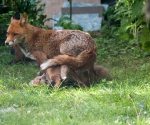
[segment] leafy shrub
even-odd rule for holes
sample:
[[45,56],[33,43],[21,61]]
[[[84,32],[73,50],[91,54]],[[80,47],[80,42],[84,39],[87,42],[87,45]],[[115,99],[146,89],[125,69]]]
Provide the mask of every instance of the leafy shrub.
[[[126,3],[124,3],[121,1],[119,1],[123,4],[119,4],[120,6],[121,7],[126,8],[123,12],[121,12],[118,10],[116,9],[120,9],[118,5],[109,7],[107,11],[104,14],[104,19],[100,32],[101,36],[99,39],[97,36],[96,41],[98,46],[98,50],[97,54],[101,57],[104,58],[108,58],[112,56],[120,56],[128,53],[134,56],[133,58],[138,58],[142,57],[149,56],[149,52],[145,51],[144,52],[141,48],[142,40],[142,36],[145,38],[142,34],[143,32],[147,32],[149,31],[144,31],[143,28],[139,29],[137,32],[136,36],[133,35],[132,27],[131,27],[128,29],[125,28],[125,26],[123,31],[123,26],[122,21],[123,19],[130,20],[127,15],[124,18],[123,15],[125,14],[124,11],[128,11],[127,10],[126,6],[122,5]],[[145,25],[145,22],[139,25]],[[143,17],[144,18],[144,15],[141,11],[141,13]],[[140,19],[140,20],[144,20],[145,19]],[[130,2],[129,0],[128,2]],[[142,8],[142,5],[141,6]],[[133,22],[134,24],[134,21]],[[148,37],[148,34],[147,35]]]
[[64,29],[80,30],[84,30],[83,29],[80,25],[75,23],[72,19],[72,0],[68,0],[68,1],[70,4],[70,11],[69,16],[67,15],[62,15],[58,22],[54,25],[56,26],[60,26]]
[[117,4],[116,2],[115,14],[116,16],[118,21],[120,21],[120,27],[118,33],[120,34],[120,38],[128,40],[129,44],[131,44],[135,46],[138,46],[140,50],[142,44],[142,49],[145,50],[150,50],[150,40],[149,36],[150,30],[149,32],[149,27],[147,27],[148,22],[146,21],[145,16],[142,10],[144,4],[145,4],[144,0],[131,0],[133,1],[125,0],[118,0]]
[[75,23],[72,19],[71,21],[70,18],[66,15],[65,15],[61,16],[61,17],[57,23],[56,22],[55,26],[60,26],[64,28],[65,29],[79,30],[83,30],[83,29],[80,25]]
[[[0,46],[5,44],[4,43],[4,42],[6,38],[5,35],[6,37],[6,32],[8,25],[9,22],[11,17],[12,17],[12,16],[14,12],[12,11],[10,11],[7,13],[0,14],[0,37],[1,35],[0,40]],[[9,20],[9,21],[8,22],[8,20]]]

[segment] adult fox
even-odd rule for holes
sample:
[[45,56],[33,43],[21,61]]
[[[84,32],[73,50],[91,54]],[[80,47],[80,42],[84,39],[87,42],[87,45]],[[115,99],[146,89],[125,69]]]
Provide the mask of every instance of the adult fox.
[[[7,38],[5,42],[6,45],[11,46],[18,44],[21,50],[24,54],[25,56],[38,61],[41,65],[41,69],[43,70],[47,68],[48,67],[60,65],[66,65],[72,69],[75,70],[79,70],[89,69],[94,72],[93,66],[94,68],[94,63],[96,60],[96,44],[92,37],[87,33],[82,31],[76,30],[44,30],[40,28],[28,24],[28,17],[26,13],[23,13],[22,17],[20,19],[20,13],[18,12],[17,11],[11,19],[11,22],[7,30]],[[75,57],[82,55],[82,59],[78,59]],[[89,53],[89,56],[84,56],[84,53]],[[41,52],[43,56],[41,56]]]

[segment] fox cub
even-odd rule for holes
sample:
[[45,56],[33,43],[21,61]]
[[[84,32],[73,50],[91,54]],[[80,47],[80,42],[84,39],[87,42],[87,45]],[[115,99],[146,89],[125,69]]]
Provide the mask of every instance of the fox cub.
[[[61,86],[61,82],[62,84],[66,84],[69,80],[72,80],[78,82],[78,80],[74,75],[73,73],[72,75],[72,70],[66,65],[61,65],[63,66],[51,67],[53,68],[48,68],[46,74],[44,75],[35,77],[34,80],[33,79],[30,83],[30,86],[39,86],[45,84],[43,83],[47,84],[51,84],[54,88],[59,88]],[[104,79],[108,80],[112,80],[112,78],[107,68],[103,67],[104,66],[96,65],[98,66],[94,66],[94,70],[96,73],[97,74],[93,77],[91,74],[90,75],[88,71],[79,71],[76,73],[80,75],[79,76],[80,80],[84,82],[85,84],[86,82],[86,87],[88,87],[93,83],[98,81],[99,80]],[[81,85],[82,87],[82,84]]]

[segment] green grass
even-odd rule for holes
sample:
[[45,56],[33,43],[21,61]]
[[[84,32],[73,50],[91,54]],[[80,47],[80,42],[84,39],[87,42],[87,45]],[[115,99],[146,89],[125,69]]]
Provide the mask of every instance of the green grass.
[[111,57],[112,51],[106,53],[107,56],[101,55],[100,52],[107,51],[102,49],[97,50],[99,51],[98,59],[96,63],[104,66],[108,68],[113,77],[113,81],[108,81],[108,82],[104,80],[99,84],[94,85],[87,89],[69,87],[71,88],[66,88],[52,89],[45,86],[38,87],[34,88],[29,87],[28,84],[37,74],[39,68],[30,65],[22,64],[12,65],[10,66],[5,63],[10,61],[12,57],[8,52],[8,48],[2,47],[0,49],[0,125],[116,125],[146,125],[150,124],[150,67],[149,58],[135,58],[134,54],[130,53],[124,54],[118,54]]

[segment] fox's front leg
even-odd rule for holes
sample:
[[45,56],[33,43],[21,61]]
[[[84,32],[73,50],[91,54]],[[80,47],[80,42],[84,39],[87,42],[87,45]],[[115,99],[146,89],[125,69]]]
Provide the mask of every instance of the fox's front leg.
[[13,46],[9,49],[11,49],[11,53],[13,53],[15,55],[12,61],[8,62],[8,64],[17,63],[25,58],[25,56],[22,52],[19,46],[19,44],[18,46],[17,44]]
[[44,52],[40,51],[35,51],[32,53],[35,59],[41,64],[47,60],[48,60],[47,56]]
[[[40,64],[41,64],[47,60],[48,60],[47,56],[44,52],[40,51],[35,51],[32,53],[34,57],[39,63]],[[46,71],[47,70],[41,70],[39,74],[40,75],[44,74]]]

